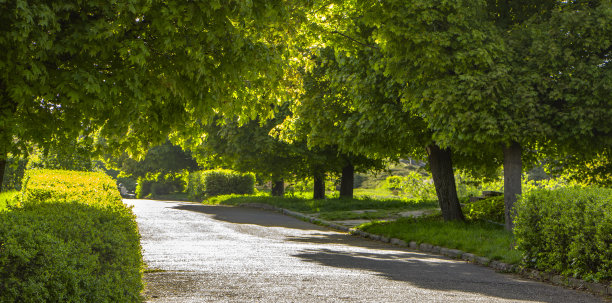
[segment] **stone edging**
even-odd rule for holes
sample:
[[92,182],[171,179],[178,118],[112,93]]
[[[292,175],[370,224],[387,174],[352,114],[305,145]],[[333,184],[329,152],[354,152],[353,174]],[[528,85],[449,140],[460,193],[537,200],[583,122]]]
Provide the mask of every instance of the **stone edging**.
[[516,273],[524,277],[532,280],[549,282],[555,285],[564,286],[577,289],[585,290],[602,295],[612,296],[612,284],[608,286],[604,284],[588,282],[584,280],[547,273],[536,270],[492,260],[456,249],[451,249],[424,243],[419,244],[415,241],[408,242],[395,238],[390,238],[379,235],[368,233],[359,229],[351,228],[283,208],[276,207],[271,205],[258,203],[246,203],[237,206],[263,209],[275,211],[315,224],[346,232],[350,234],[403,247],[425,252],[443,255],[451,258],[463,260],[472,263],[493,268],[498,271],[510,273]]

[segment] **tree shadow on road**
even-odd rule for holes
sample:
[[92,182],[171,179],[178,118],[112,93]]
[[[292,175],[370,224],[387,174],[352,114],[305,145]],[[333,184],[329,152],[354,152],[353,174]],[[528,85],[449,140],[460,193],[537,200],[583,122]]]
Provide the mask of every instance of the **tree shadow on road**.
[[537,282],[521,280],[511,275],[496,274],[492,269],[425,254],[396,254],[333,250],[329,249],[308,249],[294,256],[305,261],[338,268],[365,270],[388,279],[406,282],[418,288],[445,291],[455,291],[511,300],[546,302],[602,302],[602,299],[587,293],[574,291]]
[[216,206],[196,204],[182,204],[172,207],[174,209],[192,211],[210,215],[213,219],[230,223],[241,224],[251,224],[266,227],[280,227],[292,229],[324,231],[330,231],[329,229],[307,222],[275,212],[251,208],[234,207],[224,206]]

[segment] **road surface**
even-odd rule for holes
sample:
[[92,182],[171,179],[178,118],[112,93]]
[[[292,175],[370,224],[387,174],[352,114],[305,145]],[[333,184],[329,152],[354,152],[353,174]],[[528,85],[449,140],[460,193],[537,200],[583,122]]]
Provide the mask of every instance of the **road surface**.
[[512,275],[495,273],[492,269],[436,255],[418,252],[344,234],[273,212],[246,208],[202,205],[198,203],[145,200],[125,200],[126,204],[133,205],[142,238],[143,256],[150,270],[145,274],[147,302],[556,302],[604,302],[603,298],[582,292],[537,282],[524,280]]

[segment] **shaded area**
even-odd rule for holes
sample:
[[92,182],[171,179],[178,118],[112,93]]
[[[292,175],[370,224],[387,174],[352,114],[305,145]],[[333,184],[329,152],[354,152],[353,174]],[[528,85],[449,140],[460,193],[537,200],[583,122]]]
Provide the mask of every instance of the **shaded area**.
[[497,274],[492,269],[480,267],[471,264],[435,256],[417,253],[395,253],[391,254],[371,252],[342,251],[322,248],[305,250],[295,256],[307,262],[312,262],[320,265],[338,268],[365,270],[387,279],[406,282],[420,288],[441,291],[455,291],[479,294],[488,296],[513,300],[523,300],[554,303],[561,302],[602,302],[602,299],[590,294],[578,292],[537,282],[518,279],[510,275]]
[[213,219],[230,223],[243,224],[251,224],[266,227],[280,227],[293,229],[308,230],[329,231],[329,229],[294,218],[283,215],[279,213],[257,209],[239,207],[223,206],[216,206],[196,204],[182,204],[172,207],[174,209],[191,211],[211,215]]

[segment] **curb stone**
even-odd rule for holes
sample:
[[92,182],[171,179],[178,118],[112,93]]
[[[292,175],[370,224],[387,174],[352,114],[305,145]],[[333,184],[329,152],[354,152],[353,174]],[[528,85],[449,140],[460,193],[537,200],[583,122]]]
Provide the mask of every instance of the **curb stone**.
[[426,243],[419,244],[415,241],[408,242],[395,238],[390,238],[365,232],[361,230],[344,226],[323,220],[297,212],[261,203],[245,203],[237,206],[271,210],[319,225],[323,225],[330,228],[346,232],[349,234],[404,247],[409,247],[410,249],[439,254],[453,258],[464,260],[468,262],[492,268],[498,271],[515,273],[532,280],[543,281],[547,281],[555,285],[563,286],[590,291],[590,292],[603,295],[612,296],[612,283],[608,286],[604,284],[588,282],[584,280],[547,273],[532,269],[524,269],[517,265],[512,265],[502,262],[491,260],[488,258],[478,256],[455,249],[450,249]]

